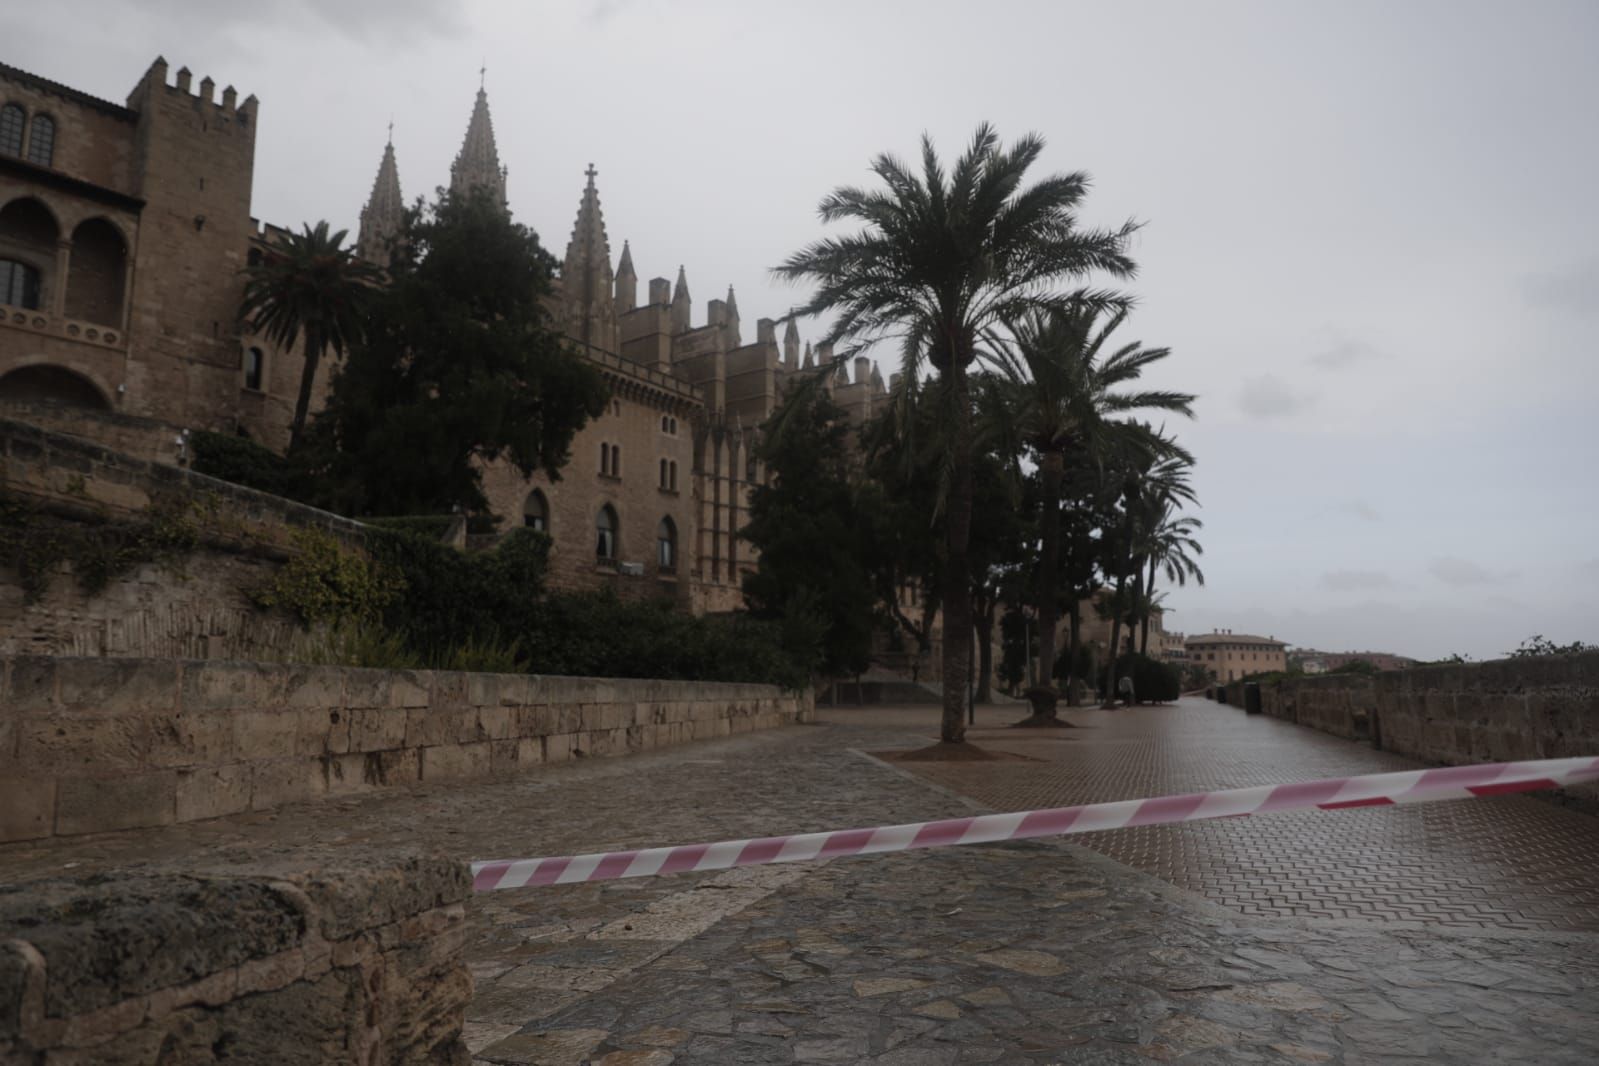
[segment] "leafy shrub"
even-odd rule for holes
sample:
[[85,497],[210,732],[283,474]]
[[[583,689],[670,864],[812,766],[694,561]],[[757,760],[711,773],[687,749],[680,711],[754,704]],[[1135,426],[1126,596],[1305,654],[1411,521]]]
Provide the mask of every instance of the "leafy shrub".
[[[1137,653],[1127,653],[1118,658],[1117,677],[1132,676],[1136,699],[1141,702],[1169,702],[1178,699],[1181,693],[1181,676],[1178,670],[1169,664]],[[1101,671],[1100,682],[1103,691],[1108,684],[1107,671]]]
[[26,604],[36,603],[48,589],[50,580],[64,562],[70,565],[81,590],[92,596],[102,591],[115,579],[144,563],[173,563],[189,554],[199,543],[199,530],[190,501],[168,496],[155,498],[137,517],[128,520],[103,518],[85,523],[48,514],[32,503],[0,493],[0,563],[18,573]]
[[302,480],[296,469],[287,458],[249,438],[207,431],[196,431],[190,435],[189,443],[192,450],[191,469],[202,474],[278,496],[298,500],[305,498],[301,488]]
[[372,624],[406,589],[406,580],[395,568],[340,544],[333,536],[318,529],[306,528],[293,533],[294,554],[266,585],[251,591],[252,598],[262,607],[287,609],[308,625]]
[[441,542],[455,521],[455,515],[438,515],[385,516],[367,517],[360,519],[366,525],[383,529],[417,534]]

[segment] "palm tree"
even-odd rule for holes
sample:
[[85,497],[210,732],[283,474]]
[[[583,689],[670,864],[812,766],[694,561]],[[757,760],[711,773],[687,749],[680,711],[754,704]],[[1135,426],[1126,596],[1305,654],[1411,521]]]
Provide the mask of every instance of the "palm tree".
[[1114,702],[1118,675],[1118,649],[1121,626],[1131,622],[1133,596],[1138,591],[1127,586],[1141,574],[1152,531],[1160,525],[1164,517],[1181,502],[1194,502],[1195,496],[1187,480],[1193,458],[1173,440],[1151,430],[1150,434],[1156,447],[1122,473],[1122,519],[1114,540],[1111,559],[1107,566],[1107,576],[1115,579],[1113,604],[1115,613],[1110,633],[1107,702]]
[[303,435],[315,377],[323,352],[330,347],[338,355],[359,336],[364,306],[382,271],[355,257],[351,248],[344,247],[345,229],[329,234],[329,224],[324,220],[313,227],[305,225],[303,234],[287,233],[263,250],[259,261],[246,268],[246,284],[239,317],[285,352],[303,339],[304,362],[291,429],[289,451],[295,450]]
[[1058,697],[1054,684],[1055,635],[1059,619],[1060,499],[1068,454],[1100,468],[1112,452],[1153,446],[1145,425],[1121,416],[1139,410],[1169,411],[1191,416],[1192,394],[1159,390],[1127,391],[1147,367],[1170,355],[1170,348],[1145,348],[1136,340],[1107,351],[1108,338],[1126,320],[1127,309],[1118,310],[1103,318],[1101,306],[1088,302],[1033,309],[1013,326],[1013,340],[1002,363],[1008,374],[1010,416],[1022,439],[1039,457],[1041,524],[1041,547],[1038,577],[1039,627],[1044,684],[1028,693],[1034,709],[1031,724],[1056,724]]
[[904,377],[913,380],[928,363],[939,378],[950,434],[946,505],[942,740],[962,741],[972,618],[968,550],[973,501],[973,434],[968,369],[993,348],[1002,330],[1037,302],[1050,300],[1054,284],[1098,269],[1123,279],[1136,269],[1124,249],[1135,224],[1111,230],[1079,229],[1074,212],[1089,187],[1084,173],[1049,176],[1025,188],[1022,181],[1043,150],[1043,139],[1030,134],[1004,149],[990,125],[983,124],[947,175],[930,139],[924,134],[920,175],[889,154],[878,155],[871,168],[886,188],[876,190],[841,186],[823,199],[818,209],[822,222],[853,221],[864,226],[858,233],[819,240],[796,253],[774,271],[782,279],[815,284],[814,294],[796,314],[835,314],[826,342],[853,344],[855,352],[883,340],[898,343]]
[[1203,523],[1197,518],[1177,515],[1169,503],[1161,512],[1152,528],[1147,531],[1142,548],[1145,564],[1142,573],[1139,597],[1141,615],[1140,654],[1147,654],[1147,644],[1150,621],[1164,595],[1153,592],[1158,572],[1163,569],[1168,580],[1183,588],[1191,577],[1199,585],[1204,585],[1204,576],[1195,559],[1203,550],[1195,535]]

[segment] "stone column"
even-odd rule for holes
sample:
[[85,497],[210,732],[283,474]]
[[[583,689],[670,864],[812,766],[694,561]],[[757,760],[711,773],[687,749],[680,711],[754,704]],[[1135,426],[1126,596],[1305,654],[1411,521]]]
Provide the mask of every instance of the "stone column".
[[51,293],[50,312],[57,319],[65,319],[65,299],[70,268],[71,250],[71,242],[69,238],[64,237],[59,239],[57,244],[55,277]]

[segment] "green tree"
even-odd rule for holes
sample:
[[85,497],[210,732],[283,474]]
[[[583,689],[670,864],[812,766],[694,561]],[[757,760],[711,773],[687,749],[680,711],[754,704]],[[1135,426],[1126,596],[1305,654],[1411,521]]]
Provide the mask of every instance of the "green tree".
[[1013,340],[1000,363],[1007,371],[1005,417],[1039,460],[1041,553],[1038,570],[1040,646],[1044,657],[1041,686],[1031,694],[1035,718],[1046,723],[1057,717],[1057,693],[1053,685],[1062,535],[1060,502],[1068,455],[1098,465],[1114,450],[1142,443],[1148,431],[1125,416],[1135,411],[1168,411],[1191,416],[1192,395],[1173,391],[1130,390],[1146,368],[1170,355],[1170,348],[1145,348],[1137,340],[1111,349],[1110,336],[1125,320],[1127,312],[1121,309],[1102,319],[1102,308],[1091,302],[1033,309],[1012,325]]
[[317,474],[330,493],[330,504],[345,513],[379,515],[488,511],[480,480],[483,465],[503,459],[525,477],[540,469],[557,478],[577,430],[603,410],[609,393],[600,375],[569,348],[544,309],[555,263],[532,231],[511,221],[499,204],[482,194],[464,198],[443,191],[435,205],[411,211],[388,286],[373,303],[367,327],[336,375],[327,408],[315,423]]
[[1089,179],[1082,173],[1051,176],[1024,188],[1024,178],[1043,150],[1043,140],[1030,134],[1006,149],[986,123],[947,173],[929,137],[923,137],[920,174],[887,153],[876,158],[871,168],[885,187],[876,191],[842,186],[823,199],[818,210],[823,223],[858,222],[864,227],[856,233],[820,240],[795,253],[775,271],[781,278],[815,285],[800,314],[835,316],[824,340],[864,347],[883,340],[898,343],[904,380],[913,380],[929,363],[938,378],[949,426],[944,572],[943,741],[962,741],[971,629],[970,533],[973,510],[973,435],[968,370],[992,345],[998,333],[1037,302],[1049,299],[1056,283],[1097,270],[1127,278],[1135,269],[1124,249],[1134,224],[1111,230],[1081,229],[1074,213],[1087,191]]
[[296,452],[304,433],[316,373],[326,349],[341,354],[360,337],[363,312],[369,303],[382,272],[354,256],[352,249],[344,247],[345,229],[330,234],[327,221],[305,226],[302,234],[287,233],[267,245],[258,262],[246,268],[246,282],[240,316],[249,326],[285,352],[303,339],[304,362],[291,428],[289,451]]
[[791,639],[815,642],[816,664],[828,677],[859,675],[869,664],[874,613],[873,593],[865,562],[865,548],[849,466],[848,422],[845,412],[820,390],[796,390],[787,402],[798,407],[781,413],[782,431],[763,436],[760,454],[773,476],[771,483],[753,489],[748,520],[740,534],[759,550],[758,570],[745,576],[743,592],[755,617],[782,620]]

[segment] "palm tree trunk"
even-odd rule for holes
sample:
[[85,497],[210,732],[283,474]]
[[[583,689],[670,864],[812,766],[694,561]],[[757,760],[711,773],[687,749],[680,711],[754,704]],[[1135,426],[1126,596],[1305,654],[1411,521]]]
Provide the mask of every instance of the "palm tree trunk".
[[975,612],[974,621],[978,639],[978,678],[975,697],[975,702],[980,704],[992,702],[992,675],[993,669],[992,638],[998,598],[988,599],[984,608]]
[[964,740],[967,686],[970,666],[972,621],[971,614],[969,544],[974,494],[973,477],[973,438],[967,365],[960,352],[953,352],[944,374],[952,424],[951,474],[947,516],[947,554],[943,601],[945,615],[942,663],[943,706],[941,741],[958,744]]
[[303,436],[316,374],[322,353],[323,341],[319,331],[313,326],[307,325],[304,335],[304,362],[292,424],[288,451],[292,453],[297,449]]
[[1156,576],[1156,561],[1152,558],[1149,564],[1148,577],[1144,584],[1144,600],[1142,626],[1140,641],[1140,654],[1147,657],[1147,644],[1150,625],[1154,608],[1154,583]]
[[1127,579],[1125,570],[1118,576],[1113,602],[1107,670],[1107,690],[1104,698],[1106,705],[1114,705],[1117,691],[1118,675],[1118,654],[1120,634],[1124,618],[1123,608]]
[[1055,685],[1056,636],[1059,616],[1059,600],[1058,596],[1060,540],[1060,494],[1064,471],[1064,453],[1053,449],[1043,452],[1040,465],[1040,485],[1042,501],[1041,549],[1037,595],[1039,606],[1039,637],[1042,680],[1030,697],[1034,717],[1053,718],[1057,717],[1058,695]]
[[1067,609],[1069,626],[1067,702],[1068,706],[1077,707],[1076,690],[1072,682],[1075,678],[1075,673],[1080,653],[1081,643],[1080,626],[1081,628],[1080,605],[1073,595]]

